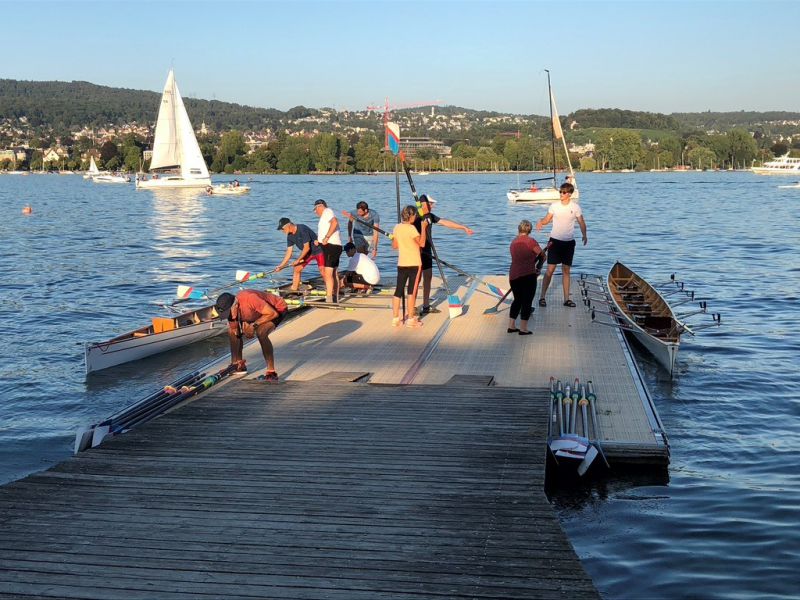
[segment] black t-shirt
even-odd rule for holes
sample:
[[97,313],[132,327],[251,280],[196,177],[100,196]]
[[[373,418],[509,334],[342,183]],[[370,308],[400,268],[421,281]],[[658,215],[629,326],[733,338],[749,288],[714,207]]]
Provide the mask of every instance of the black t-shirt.
[[303,224],[296,224],[297,229],[294,234],[287,234],[287,247],[294,245],[302,252],[304,244],[309,243],[310,255],[317,255],[322,251],[321,247],[314,244],[317,239],[317,236],[315,232],[307,226]]
[[421,234],[422,222],[423,219],[428,220],[429,224],[427,230],[426,238],[424,247],[421,250],[422,253],[431,254],[432,252],[431,247],[432,233],[431,229],[432,225],[439,222],[441,218],[430,212],[423,216],[422,216],[415,220],[414,225],[419,233]]

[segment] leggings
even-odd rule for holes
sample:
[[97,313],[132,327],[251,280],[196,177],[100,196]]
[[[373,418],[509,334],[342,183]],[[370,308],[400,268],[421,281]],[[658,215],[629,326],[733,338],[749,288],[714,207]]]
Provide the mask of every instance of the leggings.
[[410,296],[416,294],[419,283],[421,272],[420,267],[416,266],[398,266],[397,281],[394,297],[403,298],[403,288],[407,286],[407,294]]
[[513,293],[514,299],[511,305],[509,315],[511,319],[516,319],[518,315],[524,322],[529,319],[532,312],[532,306],[537,287],[537,277],[534,273],[510,281],[510,285]]

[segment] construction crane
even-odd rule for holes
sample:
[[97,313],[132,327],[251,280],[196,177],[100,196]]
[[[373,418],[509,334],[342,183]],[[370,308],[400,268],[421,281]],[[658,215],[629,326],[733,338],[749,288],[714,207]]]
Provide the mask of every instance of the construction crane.
[[383,109],[383,115],[385,138],[385,149],[388,149],[388,135],[386,132],[386,126],[390,119],[391,110],[432,106],[443,104],[443,100],[438,100],[423,102],[390,105],[388,96],[386,97],[384,106],[367,106],[365,110],[372,111],[378,111]]

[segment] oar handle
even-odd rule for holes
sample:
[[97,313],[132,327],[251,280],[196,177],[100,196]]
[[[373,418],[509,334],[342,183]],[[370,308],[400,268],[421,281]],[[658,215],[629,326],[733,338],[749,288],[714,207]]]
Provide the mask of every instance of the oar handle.
[[348,218],[348,219],[356,221],[367,226],[371,228],[375,231],[385,236],[390,239],[393,239],[394,236],[379,227],[360,218],[354,215],[347,211],[342,211],[342,215]]

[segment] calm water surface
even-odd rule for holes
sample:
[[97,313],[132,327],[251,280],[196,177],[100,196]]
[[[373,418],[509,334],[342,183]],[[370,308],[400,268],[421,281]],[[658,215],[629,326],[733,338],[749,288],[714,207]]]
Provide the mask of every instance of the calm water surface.
[[[638,358],[673,447],[668,477],[630,476],[557,493],[553,499],[561,521],[596,585],[606,598],[796,598],[800,567],[800,481],[799,356],[800,237],[797,225],[800,190],[778,189],[786,180],[739,173],[582,175],[581,196],[589,231],[589,246],[577,249],[575,270],[603,273],[618,258],[652,281],[664,281],[673,271],[723,316],[724,326],[685,340],[672,381],[645,355]],[[46,468],[70,455],[75,432],[228,350],[224,338],[96,374],[86,382],[83,372],[82,341],[103,339],[146,323],[157,311],[154,302],[170,300],[178,283],[210,288],[232,281],[237,269],[263,270],[276,266],[284,252],[284,237],[275,229],[281,215],[315,226],[312,201],[322,196],[338,211],[364,199],[391,223],[395,214],[394,177],[254,177],[251,195],[239,198],[205,197],[193,193],[158,195],[128,186],[91,184],[76,176],[0,176],[0,318],[0,483]],[[468,224],[477,231],[469,241],[462,233],[437,229],[437,245],[443,257],[477,273],[503,273],[507,268],[507,247],[521,218],[539,219],[545,208],[508,205],[503,194],[517,183],[514,175],[418,176],[417,188],[438,198],[437,214]],[[393,256],[384,240],[378,266],[393,271]],[[34,207],[30,217],[20,214],[25,203]],[[411,199],[404,184],[403,202]]]

